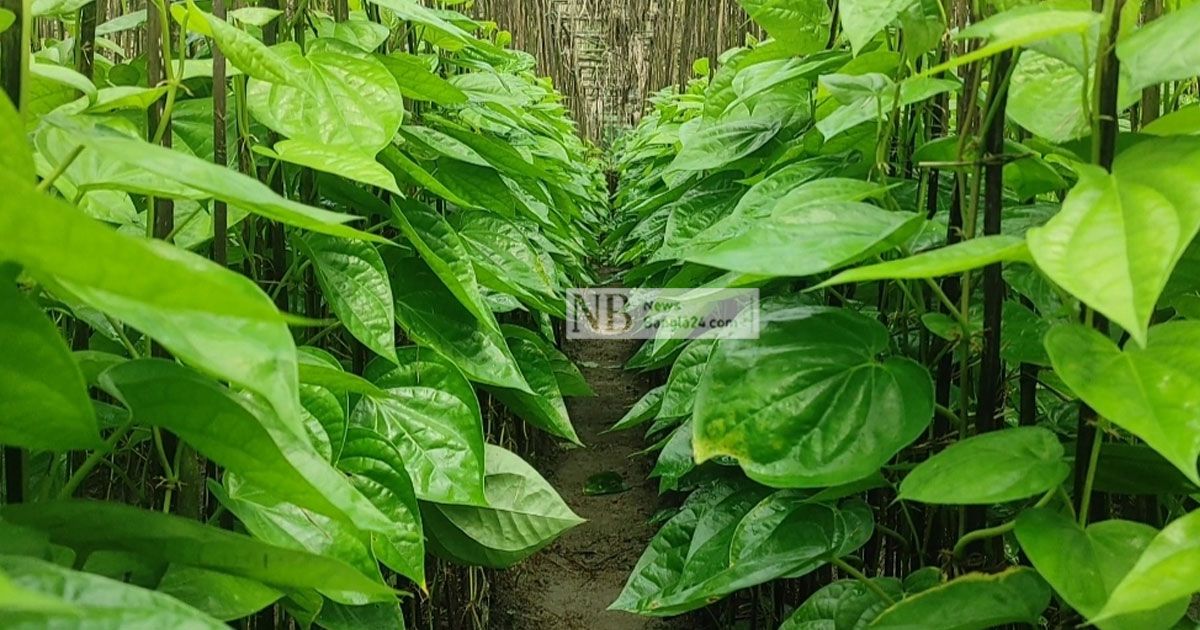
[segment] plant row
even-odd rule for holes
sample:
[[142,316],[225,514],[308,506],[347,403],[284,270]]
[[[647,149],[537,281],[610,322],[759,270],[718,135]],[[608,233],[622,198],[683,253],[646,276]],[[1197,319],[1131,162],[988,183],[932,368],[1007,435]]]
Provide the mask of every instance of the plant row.
[[649,393],[614,428],[646,430],[661,490],[687,493],[645,551],[613,608],[653,616],[676,616],[769,581],[811,578],[780,628],[987,628],[1019,623],[1069,628],[1085,621],[1106,629],[1187,627],[1189,604],[1200,587],[1200,387],[1200,327],[1195,306],[1200,292],[1200,108],[1197,102],[1200,4],[1029,2],[838,2],[835,11],[819,0],[746,0],[741,4],[771,37],[725,52],[717,64],[697,63],[694,81],[656,95],[644,120],[615,147],[621,185],[605,245],[632,287],[681,289],[670,301],[676,314],[706,315],[735,288],[758,289],[757,338],[743,339],[719,330],[690,332],[661,322],[627,367],[670,372],[665,384]]
[[[507,48],[508,34],[458,13],[406,0],[335,6],[331,16],[301,2],[226,9],[223,2],[157,2],[96,24],[96,4],[35,1],[26,13],[1,12],[5,55],[22,57],[2,78],[10,98],[0,100],[0,443],[5,445],[5,501],[0,510],[0,616],[5,627],[140,628],[213,627],[257,613],[332,628],[403,627],[402,601],[427,588],[428,555],[471,566],[511,567],[581,521],[543,478],[522,458],[490,441],[485,428],[495,404],[556,438],[578,443],[562,399],[591,393],[578,371],[556,346],[554,320],[565,313],[564,288],[589,281],[584,256],[596,247],[592,230],[607,210],[607,192],[595,152],[578,139],[552,84],[534,76],[531,56]],[[31,43],[34,24],[58,23],[71,38]]]

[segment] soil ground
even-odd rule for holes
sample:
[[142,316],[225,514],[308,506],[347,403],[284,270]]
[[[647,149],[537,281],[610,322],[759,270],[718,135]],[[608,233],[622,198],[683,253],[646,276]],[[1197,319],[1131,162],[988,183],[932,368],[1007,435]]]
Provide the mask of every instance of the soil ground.
[[[640,430],[603,435],[651,386],[646,376],[621,370],[623,365],[637,348],[636,340],[569,340],[565,351],[575,361],[598,396],[567,401],[571,418],[586,448],[565,449],[534,463],[576,513],[588,520],[516,568],[498,575],[497,598],[493,605],[494,628],[506,630],[618,630],[661,629],[676,627],[664,621],[605,610],[616,597],[656,529],[647,522],[659,506],[656,481],[647,479],[651,466],[647,458],[633,455],[644,447]],[[588,496],[583,493],[586,480],[596,473],[618,472],[631,490],[610,496]]]

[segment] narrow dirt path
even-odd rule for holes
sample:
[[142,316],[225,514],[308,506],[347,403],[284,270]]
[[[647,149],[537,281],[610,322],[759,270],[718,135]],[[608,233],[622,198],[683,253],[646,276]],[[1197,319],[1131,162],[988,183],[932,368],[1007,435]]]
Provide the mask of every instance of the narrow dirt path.
[[[567,401],[571,417],[586,447],[566,450],[535,464],[577,513],[589,520],[519,567],[499,577],[499,606],[492,610],[502,622],[494,627],[515,630],[631,630],[673,627],[662,621],[605,610],[618,594],[656,529],[647,522],[659,505],[656,484],[646,477],[651,467],[646,458],[631,455],[644,447],[640,431],[604,434],[651,386],[644,376],[623,371],[622,366],[637,348],[637,341],[615,340],[575,340],[567,342],[566,351],[581,369],[597,397]],[[589,476],[609,471],[618,473],[631,490],[607,496],[586,496],[583,491]]]

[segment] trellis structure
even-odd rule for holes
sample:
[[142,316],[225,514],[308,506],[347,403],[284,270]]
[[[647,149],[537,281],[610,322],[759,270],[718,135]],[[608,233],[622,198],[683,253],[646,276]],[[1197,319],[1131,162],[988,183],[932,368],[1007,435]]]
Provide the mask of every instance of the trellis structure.
[[741,41],[747,33],[756,30],[735,0],[479,0],[476,6],[478,15],[492,16],[513,33],[515,46],[537,55],[540,71],[550,76],[566,98],[584,136],[601,143],[640,118],[647,95],[667,85],[684,83],[692,74],[693,59],[712,57]]

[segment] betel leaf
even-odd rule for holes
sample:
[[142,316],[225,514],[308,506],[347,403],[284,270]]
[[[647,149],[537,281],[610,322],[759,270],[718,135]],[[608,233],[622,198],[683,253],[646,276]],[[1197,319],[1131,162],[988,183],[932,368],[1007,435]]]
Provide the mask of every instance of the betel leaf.
[[666,385],[662,385],[652,389],[640,398],[629,410],[609,431],[619,431],[634,428],[655,419],[658,415],[664,397]]
[[844,33],[856,55],[881,31],[893,22],[917,0],[887,0],[883,2],[873,2],[869,0],[842,1],[838,8]]
[[176,564],[168,567],[156,589],[194,607],[219,620],[226,621],[242,618],[255,613],[272,604],[284,595],[281,591],[254,580],[209,570]]
[[1169,524],[1151,540],[1134,565],[1113,589],[1103,608],[1091,621],[1096,622],[1137,612],[1153,611],[1180,599],[1189,600],[1200,587],[1200,511],[1194,511]]
[[394,256],[386,259],[396,302],[396,320],[412,340],[429,347],[448,359],[474,381],[532,393],[502,335],[498,332],[482,325],[474,315],[462,306],[441,280],[421,258]]
[[[377,378],[377,385],[389,395],[384,398],[362,398],[354,409],[350,421],[354,425],[371,429],[387,438],[398,449],[415,489],[416,496],[422,500],[478,505],[484,502],[483,430],[478,409],[465,401],[452,389],[454,380],[462,377],[449,371],[423,378],[421,365],[402,362],[401,367]],[[406,357],[421,361],[420,355],[406,352]],[[444,390],[443,383],[451,384]]]
[[904,80],[898,86],[883,74],[873,73],[868,75],[847,77],[843,75],[831,75],[822,77],[822,84],[833,91],[833,77],[853,83],[860,83],[855,91],[847,95],[838,95],[849,101],[818,122],[817,128],[827,140],[866,122],[887,120],[892,114],[894,109],[918,103],[943,93],[955,90],[958,86],[957,82],[920,76]]
[[354,606],[330,601],[322,603],[316,618],[316,625],[327,630],[405,630],[404,616],[400,601],[395,601]]
[[[223,486],[211,480],[208,485],[211,494],[240,521],[255,538],[278,547],[313,554],[337,561],[369,583],[382,584],[383,580],[376,559],[372,554],[371,541],[348,524],[305,509],[280,499],[269,491],[245,481],[233,474],[225,474]],[[358,605],[376,601],[390,601],[388,597],[376,596],[362,591],[343,589],[339,585],[331,583],[315,586],[316,590],[333,601]]]
[[432,193],[461,208],[472,208],[473,204],[458,196],[437,178],[393,144],[386,147],[378,154],[377,158],[392,174],[411,181]]
[[933,630],[980,630],[1012,623],[1036,624],[1041,613],[1049,603],[1051,595],[1050,588],[1034,570],[1024,567],[1015,567],[996,574],[968,574],[902,600],[887,609],[870,624],[870,628],[896,630],[918,628]]
[[837,202],[826,205],[807,205],[792,213],[781,213],[753,220],[744,232],[705,251],[688,253],[684,258],[691,262],[743,273],[770,276],[808,276],[851,264],[870,255],[888,250],[913,234],[924,223],[924,218],[914,213],[889,211],[860,202]]
[[532,387],[533,393],[501,388],[489,388],[492,394],[510,408],[525,421],[542,430],[580,445],[582,444],[571,422],[557,379],[553,365],[539,343],[533,342],[523,335],[508,333],[506,340],[526,382]]
[[534,246],[517,225],[506,219],[487,212],[460,212],[454,218],[459,236],[466,250],[471,254],[476,274],[480,283],[494,290],[509,293],[528,305],[561,317],[565,315],[565,304],[560,292],[553,268],[548,268]]
[[674,615],[706,605],[735,591],[780,577],[805,575],[831,559],[854,551],[870,538],[873,526],[870,508],[860,502],[848,502],[843,509],[799,499],[787,492],[764,496],[762,488],[718,486],[710,490],[701,490],[690,498],[681,512],[663,527],[639,562],[620,597],[610,608],[657,616]]
[[393,175],[386,168],[376,161],[374,155],[340,146],[304,139],[290,139],[277,142],[271,150],[267,150],[263,147],[256,147],[256,151],[274,159],[337,175],[353,181],[360,182],[398,194],[400,191]]
[[351,44],[332,38],[319,38],[309,43],[305,52],[294,41],[278,45],[271,49],[288,64],[290,72],[304,77],[304,89],[252,79],[247,86],[247,105],[254,118],[273,130],[289,138],[307,140],[315,143],[348,148],[372,156],[393,140],[403,118],[403,98],[395,78],[373,55]]
[[207,457],[246,478],[271,489],[280,497],[369,531],[390,532],[393,523],[362,496],[302,437],[281,424],[269,410],[255,408],[252,402],[237,398],[218,384],[183,366],[159,359],[145,359],[128,362],[111,368],[100,377],[103,388],[127,406],[138,423],[167,428]]
[[0,96],[0,166],[15,178],[32,183],[35,177],[35,169],[31,149],[26,139],[25,126],[21,116],[6,95]]
[[[698,130],[682,139],[683,146],[667,171],[694,171],[718,169],[752,153],[774,138],[780,132],[780,122],[767,118],[736,118],[700,125]],[[702,122],[697,118],[696,123]]]
[[821,50],[828,40],[831,17],[829,6],[820,0],[738,0],[750,18],[759,24],[773,37],[797,54],[806,54]]
[[1103,417],[1140,438],[1175,466],[1194,483],[1200,483],[1196,460],[1200,457],[1200,432],[1194,394],[1200,386],[1200,321],[1177,321],[1153,327],[1146,347],[1122,350],[1101,333],[1081,325],[1059,325],[1046,334],[1045,344],[1056,372],[1068,386]]
[[411,54],[395,52],[387,55],[376,55],[377,59],[392,73],[405,97],[417,100],[431,101],[443,105],[456,105],[466,103],[468,99],[463,91],[430,70],[429,66],[419,58]]
[[595,395],[580,371],[568,356],[539,334],[529,329],[513,325],[502,325],[502,329],[506,337],[522,339],[535,345],[542,353],[550,364],[560,391],[563,396],[578,397],[586,397]]
[[1200,185],[1190,174],[1200,167],[1200,138],[1177,137],[1147,140],[1121,153],[1115,162],[1112,175],[1095,166],[1078,165],[1079,181],[1062,204],[1062,210],[1044,226],[1028,232],[1029,247],[1039,268],[1056,283],[1127,330],[1140,346],[1145,344],[1147,329],[1157,301],[1173,270],[1200,228]]
[[[858,630],[866,627],[888,606],[877,593],[855,580],[840,580],[824,586],[814,593],[784,621],[778,630]],[[894,601],[902,599],[905,594],[901,581],[891,577],[870,578],[871,583]]]
[[462,305],[475,316],[484,327],[499,331],[499,326],[480,292],[471,258],[458,234],[450,224],[432,208],[418,201],[404,199],[399,201],[393,200],[391,216],[393,222],[409,240],[425,261]]
[[495,568],[508,568],[523,560],[550,543],[563,533],[583,522],[563,501],[551,485],[531,466],[519,457],[503,448],[489,444],[486,449],[487,474],[485,480],[487,499],[486,507],[428,504],[424,506],[430,545],[439,555],[460,563]]
[[1053,3],[1018,6],[970,25],[957,34],[957,39],[985,39],[987,43],[927,70],[924,74],[935,74],[1018,47],[1026,47],[1060,36],[1080,36],[1094,28],[1101,22],[1102,16],[1097,12],[1060,7]]
[[54,324],[10,282],[4,269],[0,268],[0,338],[4,339],[4,350],[0,355],[0,398],[5,409],[0,416],[0,443],[30,449],[59,451],[97,447],[102,443],[83,374]]
[[46,628],[119,628],[135,630],[149,630],[163,627],[217,630],[227,628],[225,624],[168,595],[98,575],[73,570],[35,558],[0,555],[0,592],[9,589],[24,591],[19,602],[0,602],[6,628],[23,629]]
[[[1085,530],[1065,515],[1044,508],[1024,511],[1016,521],[1015,533],[1022,549],[1035,567],[1065,601],[1088,619],[1095,618],[1108,600],[1113,589],[1127,574],[1158,532],[1148,525],[1124,520],[1109,520],[1089,525]],[[1095,624],[1103,630],[1130,630],[1171,627],[1187,610],[1188,598],[1182,597],[1151,611],[1099,621]]]
[[98,125],[88,128],[78,120],[56,116],[47,118],[50,123],[73,133],[80,143],[110,160],[129,165],[167,181],[178,183],[249,212],[299,228],[334,236],[387,243],[387,239],[344,225],[361,218],[309,206],[283,198],[265,185],[250,177],[198,157],[133,138]]
[[248,536],[205,525],[192,520],[110,502],[74,500],[10,505],[0,508],[0,513],[6,521],[45,532],[53,543],[88,551],[110,550],[127,552],[158,560],[202,568],[243,577],[278,586],[298,589],[319,588],[359,593],[372,597],[391,597],[393,591],[384,584],[370,579],[343,562],[319,555],[286,549],[262,542]]
[[322,235],[310,235],[299,240],[300,248],[312,261],[319,284],[333,311],[351,334],[373,352],[395,362],[395,307],[387,270],[378,251],[369,243],[332,238]]
[[670,371],[658,414],[658,418],[687,417],[692,414],[697,389],[715,344],[712,339],[698,339],[691,342],[677,358]]
[[[608,609],[652,615],[661,608],[655,602],[688,586],[685,575],[696,581],[729,565],[729,541],[738,523],[769,491],[744,480],[719,480],[712,484],[702,487],[688,496],[682,507],[656,534],[639,559],[620,594]],[[713,544],[706,550],[700,546],[709,541]],[[668,609],[660,614],[670,615],[675,613]],[[687,569],[695,558],[692,570]]]
[[[290,333],[272,302],[252,281],[199,256],[164,243],[121,235],[61,202],[35,192],[31,183],[12,180],[12,174],[0,171],[0,187],[6,191],[0,203],[0,259],[18,262],[32,273],[61,283],[79,300],[150,335],[180,359],[264,396],[286,424],[302,435],[297,394],[295,349]],[[230,329],[242,333],[234,339],[228,337]],[[37,207],[36,214],[25,210]]]
[[856,268],[844,271],[822,283],[818,287],[886,279],[923,279],[956,274],[998,263],[1014,261],[1030,261],[1028,247],[1023,238],[1005,235],[996,235],[977,238],[937,249],[920,253],[910,257]]
[[892,456],[915,439],[928,425],[933,415],[932,384],[926,369],[906,357],[877,358],[889,345],[888,329],[870,318],[852,312],[820,307],[798,307],[766,323],[758,340],[718,340],[698,389],[695,407],[695,448],[698,462],[720,455],[732,455],[752,479],[777,487],[821,487],[856,481],[875,472]]
[[959,441],[920,464],[906,476],[900,487],[899,498],[934,504],[994,504],[1036,496],[1056,487],[1069,475],[1071,468],[1064,460],[1064,449],[1054,434],[1047,429],[1039,427],[1020,427],[986,433]]
[[1200,73],[1200,7],[1192,5],[1181,7],[1146,24],[1117,44],[1116,53],[1120,60],[1122,73],[1129,78],[1128,89],[1137,90],[1169,81],[1190,79]]
[[[232,64],[253,78],[283,85],[301,86],[306,78],[304,74],[296,72],[282,56],[245,31],[231,25],[224,20],[201,10],[189,0],[187,7],[188,28],[213,38],[220,50]],[[173,9],[180,5],[171,5]]]
[[383,564],[409,578],[425,589],[425,551],[419,507],[412,483],[405,466],[400,450],[379,433],[358,427],[349,429],[346,441],[337,465],[340,470],[350,475],[351,483],[392,521],[394,528],[388,535],[372,534],[372,547],[376,556]]

